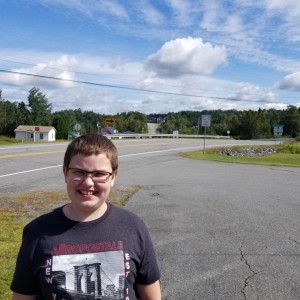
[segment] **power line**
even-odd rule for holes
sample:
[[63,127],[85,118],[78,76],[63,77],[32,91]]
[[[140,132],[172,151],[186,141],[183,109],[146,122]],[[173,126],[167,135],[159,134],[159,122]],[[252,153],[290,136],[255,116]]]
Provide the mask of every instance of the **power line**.
[[[125,79],[127,78],[109,76],[105,75],[101,75],[93,73],[83,72],[65,69],[53,67],[45,66],[44,65],[40,66],[37,64],[30,63],[12,60],[1,59],[0,57],[0,61],[23,65],[35,67],[41,67],[45,69],[56,70],[66,72],[70,72],[76,74],[86,75],[93,76],[102,77],[112,79],[114,79],[126,81],[132,81],[134,80]],[[64,67],[66,66],[61,66]]]
[[[55,67],[51,67],[43,65],[41,66],[37,64],[19,61],[0,58],[0,61],[18,64],[35,67],[42,67],[43,69],[56,70],[66,72],[70,72],[75,74],[92,76],[97,77],[109,79],[129,82],[133,83],[137,83],[137,81],[135,80],[117,76],[111,76],[103,74],[99,74],[86,72],[70,70],[66,68],[63,64],[61,68]],[[201,88],[201,89],[193,87],[189,88],[195,91],[212,91],[215,93],[222,93],[227,91],[231,92],[233,90],[224,88],[223,87],[222,91]],[[181,86],[170,84],[153,83],[153,85],[157,86],[161,86],[173,88],[181,88]],[[251,97],[255,96],[259,97],[262,93],[255,93],[253,92],[249,93],[243,92],[244,95],[253,96]],[[285,98],[293,99],[296,97],[285,96]],[[264,102],[271,103],[278,103],[276,102],[270,102],[266,101]],[[202,96],[205,97],[209,98],[209,96]],[[256,103],[258,101],[252,100]],[[237,101],[241,101],[243,100],[239,100]],[[230,98],[225,98],[228,99]]]
[[[85,75],[111,79],[116,80],[125,81],[133,83],[137,83],[137,81],[128,79],[127,78],[112,76],[97,74],[93,73],[83,72],[66,69],[54,67],[44,66],[45,65],[41,66],[45,69],[62,71],[65,72],[71,72],[75,74]],[[36,64],[23,62],[19,61],[2,59],[0,57],[0,61],[1,61],[18,64],[35,67],[39,67],[40,66]],[[176,85],[153,83],[156,86],[166,86],[172,88],[180,88],[180,86]],[[203,91],[210,90],[211,92],[211,89],[204,89],[192,88],[193,90],[198,91]],[[216,91],[216,90],[213,92],[217,93],[221,93],[221,91]],[[247,95],[253,95],[253,93],[249,94],[248,92]],[[66,66],[61,66],[64,67]]]
[[277,104],[277,102],[272,102],[260,100],[250,100],[234,98],[230,98],[211,96],[200,95],[180,93],[162,91],[146,89],[130,87],[123,86],[110,84],[98,83],[86,81],[82,81],[69,79],[65,79],[56,77],[28,73],[5,70],[0,70],[0,72],[5,73],[21,75],[53,80],[70,82],[75,83],[97,86],[112,88],[127,90],[130,90],[142,92],[162,94],[168,95],[179,96],[189,97],[202,98],[206,98],[218,100],[234,101],[241,102],[251,102],[260,103]]

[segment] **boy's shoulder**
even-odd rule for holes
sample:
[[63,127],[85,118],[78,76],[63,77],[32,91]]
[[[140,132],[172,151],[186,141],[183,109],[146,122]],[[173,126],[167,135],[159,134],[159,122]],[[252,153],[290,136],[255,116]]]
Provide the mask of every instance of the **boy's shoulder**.
[[41,215],[37,217],[28,223],[24,228],[23,233],[25,234],[28,232],[36,232],[43,231],[45,227],[46,228],[50,228],[54,226],[59,221],[62,211],[62,207],[59,207],[50,212]]
[[120,208],[110,204],[112,208],[111,214],[113,219],[116,220],[117,220],[121,223],[125,223],[129,225],[130,224],[135,225],[139,225],[144,226],[144,221],[136,214],[130,211],[125,208]]
[[118,207],[110,203],[108,203],[108,207],[110,210],[110,206],[112,208],[112,212],[115,214],[118,214],[122,216],[132,218],[137,220],[141,220],[141,218],[136,214],[130,211],[124,207]]

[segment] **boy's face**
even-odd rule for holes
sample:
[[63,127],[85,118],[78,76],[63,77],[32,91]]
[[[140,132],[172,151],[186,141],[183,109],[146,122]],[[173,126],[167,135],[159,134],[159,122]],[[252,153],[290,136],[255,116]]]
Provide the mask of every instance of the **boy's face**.
[[[86,176],[83,180],[74,179],[74,169],[69,170],[69,173],[65,167],[64,169],[65,181],[67,185],[67,191],[71,202],[72,210],[83,215],[95,214],[97,211],[101,211],[106,206],[105,202],[108,197],[117,175],[117,172],[109,176],[106,182],[94,182],[91,175]],[[81,154],[75,155],[71,160],[68,168],[73,168],[89,172],[96,171],[100,171],[112,173],[111,163],[104,153],[97,155],[85,156]]]

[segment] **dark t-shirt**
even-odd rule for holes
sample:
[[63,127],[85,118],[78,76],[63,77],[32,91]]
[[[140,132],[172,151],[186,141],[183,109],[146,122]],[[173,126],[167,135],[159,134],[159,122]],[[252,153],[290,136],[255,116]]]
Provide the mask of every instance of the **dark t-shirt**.
[[151,284],[159,279],[160,275],[152,243],[144,222],[134,214],[124,209],[117,208],[109,203],[107,210],[101,218],[88,222],[76,222],[65,217],[61,207],[34,220],[25,227],[23,233],[23,240],[17,260],[15,272],[11,287],[14,292],[27,295],[37,294],[39,299],[124,299],[129,300],[138,299],[134,287],[135,283],[142,284]]

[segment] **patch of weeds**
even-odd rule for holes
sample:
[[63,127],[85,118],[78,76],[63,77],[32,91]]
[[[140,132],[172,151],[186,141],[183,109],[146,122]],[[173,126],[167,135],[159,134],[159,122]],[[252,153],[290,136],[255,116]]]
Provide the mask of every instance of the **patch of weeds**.
[[11,299],[11,294],[9,288],[15,264],[15,260],[20,244],[20,239],[22,232],[24,226],[26,222],[19,220],[19,214],[12,209],[0,209],[0,291],[3,293],[0,297],[1,300]]
[[300,142],[296,142],[292,143],[286,143],[278,147],[278,152],[281,153],[296,154],[300,154]]
[[124,206],[127,200],[136,193],[139,189],[139,187],[137,186],[134,186],[130,187],[118,187],[117,189],[113,189],[109,197],[108,202],[110,202],[115,205],[115,206],[120,207]]

